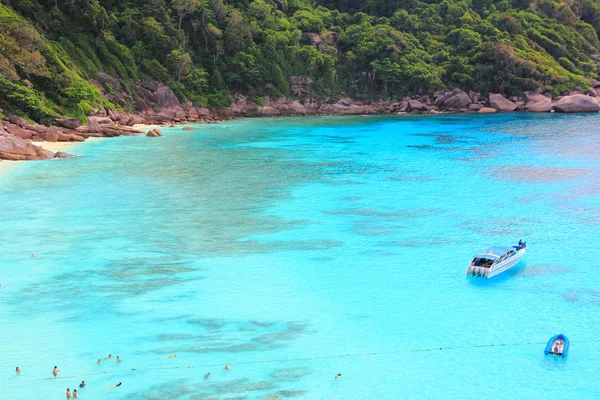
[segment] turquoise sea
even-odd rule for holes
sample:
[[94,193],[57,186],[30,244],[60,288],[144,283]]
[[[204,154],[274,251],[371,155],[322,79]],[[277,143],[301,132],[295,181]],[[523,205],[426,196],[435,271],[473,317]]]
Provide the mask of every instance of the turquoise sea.
[[[180,126],[163,130],[163,138],[127,137],[86,142],[71,148],[80,158],[13,165],[0,176],[0,399],[63,399],[67,387],[78,390],[80,399],[599,399],[600,331],[595,327],[600,315],[600,265],[598,258],[600,227],[600,115],[506,115],[482,116],[332,117],[240,120],[183,131]],[[488,246],[515,244],[520,238],[528,242],[528,251],[518,266],[491,280],[467,278],[464,270],[474,254]],[[545,342],[557,333],[564,333],[573,341],[568,359],[544,357]],[[51,380],[54,365],[61,371]],[[88,387],[76,388],[83,379]]]

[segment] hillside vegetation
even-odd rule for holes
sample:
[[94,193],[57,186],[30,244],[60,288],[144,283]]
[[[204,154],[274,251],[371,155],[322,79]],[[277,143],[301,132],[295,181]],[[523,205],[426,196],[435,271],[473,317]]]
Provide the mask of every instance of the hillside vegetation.
[[596,54],[600,52],[600,0],[571,0],[564,2],[549,0],[442,0],[149,0],[4,0],[0,6],[0,108],[44,122],[60,114],[84,119],[94,109],[109,107],[113,109],[136,109],[131,100],[112,105],[107,99],[114,88],[109,81],[96,82],[100,71],[125,83],[121,90],[128,91],[134,82],[157,81],[167,84],[181,100],[189,99],[195,106],[226,107],[231,103],[233,94],[242,93],[260,105],[265,97],[298,96],[290,91],[289,76],[310,77],[308,96],[320,98],[348,96],[363,99],[398,98],[408,95],[427,94],[446,87],[519,96],[525,90],[544,90],[555,95],[569,91],[587,89],[591,78],[597,77]]

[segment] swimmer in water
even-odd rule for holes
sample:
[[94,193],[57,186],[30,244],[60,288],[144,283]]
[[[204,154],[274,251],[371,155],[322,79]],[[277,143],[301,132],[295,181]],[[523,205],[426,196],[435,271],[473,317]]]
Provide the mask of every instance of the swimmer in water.
[[170,359],[172,358],[176,358],[176,354],[168,356],[166,356],[161,358],[166,358]]
[[99,364],[103,361],[101,359],[98,359],[97,363]]
[[110,353],[106,359],[112,359],[112,355]]
[[229,366],[226,364],[224,368],[226,370],[230,370]]
[[73,398],[75,399],[79,398],[77,396],[77,391],[75,388],[73,391]]
[[204,379],[208,379],[210,377],[211,373],[209,372],[204,375]]
[[59,371],[57,368],[57,366],[54,366],[52,373],[54,377],[56,377]]
[[86,385],[85,381],[82,381],[79,385],[80,388],[84,388]]
[[341,374],[337,374],[335,377],[335,379],[338,379],[342,377],[342,375]]
[[19,367],[16,367],[16,371],[15,369],[17,375],[20,375],[21,373],[21,371]]
[[77,292],[78,293],[82,293],[82,290],[79,289]]
[[104,386],[107,388],[116,388],[121,386],[122,384],[120,381],[118,384],[109,386]]
[[71,395],[70,390],[71,389],[67,388],[66,393],[66,398],[69,399],[71,398]]
[[121,362],[121,360],[119,356],[116,357],[116,361],[117,363]]
[[33,252],[31,255],[32,258],[35,258],[35,254]]

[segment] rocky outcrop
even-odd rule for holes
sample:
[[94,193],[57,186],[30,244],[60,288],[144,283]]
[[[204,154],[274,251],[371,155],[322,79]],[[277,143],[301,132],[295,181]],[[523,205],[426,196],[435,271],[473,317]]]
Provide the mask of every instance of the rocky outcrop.
[[34,145],[29,141],[15,137],[4,136],[0,136],[0,159],[15,161],[30,160],[42,160],[54,158],[55,154],[38,146]]
[[61,131],[58,127],[54,126],[51,127],[50,126],[44,136],[45,140],[49,142],[57,142]]
[[187,131],[195,130],[197,128],[190,126],[185,126],[181,129]]
[[497,111],[497,109],[496,108],[486,107],[482,107],[482,108],[478,110],[478,113],[486,114],[491,113],[496,113]]
[[591,98],[585,95],[579,94],[574,94],[576,95],[566,96],[557,101],[553,106],[554,110],[558,112],[567,113],[577,113],[594,112],[598,112],[600,108],[598,102]]
[[517,105],[500,94],[494,94],[490,93],[489,97],[489,101],[490,107],[498,111],[513,111],[517,109]]
[[17,115],[11,115],[8,117],[8,121],[12,124],[16,125],[21,128],[25,128],[27,124],[27,123],[24,118],[16,116]]
[[82,124],[80,120],[79,119],[67,118],[58,118],[54,120],[56,121],[56,123],[60,126],[71,129],[75,129],[81,126]]
[[34,125],[27,124],[25,127],[25,129],[36,132],[39,136],[39,134],[43,134],[49,129],[46,126],[38,124],[32,124]]
[[95,132],[97,133],[102,132],[102,128],[97,118],[95,117],[90,117],[89,116],[88,121],[89,132]]
[[[8,133],[9,133],[14,136],[18,137],[22,139],[31,139],[34,135],[37,136],[37,134],[35,131],[31,131],[26,129],[24,129],[17,125],[12,123],[5,123],[4,127]],[[24,126],[27,124],[23,124]]]
[[148,131],[146,135],[148,137],[158,137],[162,136],[162,134],[160,130],[156,129],[151,129],[153,130]]
[[261,116],[275,116],[280,115],[280,114],[278,110],[271,106],[264,106],[259,108],[258,113]]
[[409,100],[407,101],[408,105],[407,110],[410,111],[424,111],[428,110],[428,107],[420,101],[418,100]]
[[545,100],[547,97],[537,92],[529,91],[525,91],[523,94],[526,102],[531,104]]
[[434,103],[437,107],[448,109],[460,109],[467,108],[472,102],[471,98],[463,91],[458,88],[450,92],[447,91],[443,92],[437,92],[438,95]]
[[531,112],[550,112],[552,109],[551,99],[543,96],[541,97],[545,97],[541,100],[533,103],[528,104],[527,109]]
[[291,76],[287,79],[289,80],[290,91],[293,96],[302,97],[306,97],[309,93],[310,86],[312,82],[311,78],[307,76]]

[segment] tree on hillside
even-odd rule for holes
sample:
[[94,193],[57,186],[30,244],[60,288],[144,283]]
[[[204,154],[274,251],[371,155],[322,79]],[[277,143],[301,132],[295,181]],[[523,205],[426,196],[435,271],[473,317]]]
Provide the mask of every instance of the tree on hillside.
[[182,20],[185,16],[190,14],[194,12],[198,9],[199,5],[199,0],[173,0],[172,3],[173,8],[177,11],[179,18],[179,23],[178,28],[181,29]]

